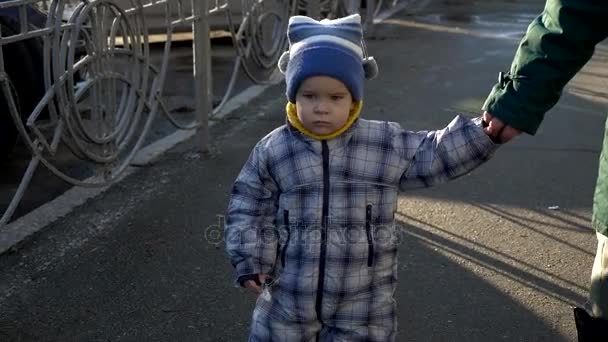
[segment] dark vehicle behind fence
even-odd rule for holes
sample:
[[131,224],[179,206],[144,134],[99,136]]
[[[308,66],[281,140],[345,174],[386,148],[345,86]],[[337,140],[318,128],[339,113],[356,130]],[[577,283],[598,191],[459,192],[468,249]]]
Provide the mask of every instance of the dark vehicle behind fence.
[[[44,93],[42,40],[38,38],[31,38],[2,46],[5,70],[9,78],[13,95],[23,120],[27,119],[28,114],[34,109]],[[17,131],[9,110],[7,100],[2,92],[0,92],[0,161],[5,159],[11,152],[17,140]],[[19,10],[18,6],[13,8],[0,9],[0,28],[4,37],[21,33]],[[32,29],[44,28],[47,18],[43,11],[32,4],[27,7],[27,25]],[[1,3],[9,0],[0,0]]]

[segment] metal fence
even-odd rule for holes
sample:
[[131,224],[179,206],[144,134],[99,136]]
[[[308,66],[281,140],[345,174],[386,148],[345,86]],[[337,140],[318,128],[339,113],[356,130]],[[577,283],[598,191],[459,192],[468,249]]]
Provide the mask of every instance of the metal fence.
[[[56,176],[74,186],[99,187],[108,185],[120,178],[144,143],[153,121],[160,114],[181,130],[199,130],[201,149],[207,149],[209,116],[220,110],[232,94],[238,72],[242,70],[256,83],[273,82],[276,77],[276,63],[287,43],[285,32],[289,16],[304,12],[313,17],[337,17],[360,11],[362,0],[97,0],[14,0],[0,2],[0,18],[9,18],[10,24],[0,20],[0,94],[22,141],[29,149],[31,159],[9,206],[1,212],[0,229],[9,222],[26,191],[37,168],[42,164]],[[163,92],[175,29],[190,25],[193,36],[193,74],[195,89],[195,113],[188,122],[177,120],[163,103]],[[210,18],[222,17],[223,28],[230,33],[237,55],[230,80],[218,106],[212,108],[210,36]],[[15,64],[15,57],[8,53],[11,47],[34,41],[40,52],[39,69],[44,87],[42,99],[32,108],[23,108],[19,101],[15,83],[19,77]],[[163,22],[165,38],[162,61],[157,67],[150,60],[150,13]],[[57,167],[56,158],[60,150],[68,151],[71,158],[94,166],[94,176],[80,179]],[[364,2],[366,29],[371,30],[374,17],[385,3],[369,0]],[[390,6],[395,6],[397,0],[391,0]]]

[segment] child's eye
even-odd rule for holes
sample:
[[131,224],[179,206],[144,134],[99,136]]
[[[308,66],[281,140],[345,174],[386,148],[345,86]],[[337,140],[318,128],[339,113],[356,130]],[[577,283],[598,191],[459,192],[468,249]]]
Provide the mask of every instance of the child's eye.
[[334,95],[333,97],[332,95],[332,100],[337,101],[341,100],[345,97],[341,95]]

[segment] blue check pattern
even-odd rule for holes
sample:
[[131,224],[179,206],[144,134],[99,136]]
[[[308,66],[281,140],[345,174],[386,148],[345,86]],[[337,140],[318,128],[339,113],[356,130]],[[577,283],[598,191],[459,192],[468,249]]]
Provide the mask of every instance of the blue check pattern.
[[[432,186],[466,174],[490,158],[497,147],[482,130],[480,121],[458,116],[443,130],[414,132],[405,130],[396,123],[360,119],[342,135],[326,142],[329,153],[329,163],[324,170],[321,142],[305,136],[288,124],[278,128],[265,137],[256,145],[235,182],[227,212],[225,234],[228,254],[239,278],[261,273],[269,274],[272,278],[256,302],[249,341],[394,341],[397,329],[394,298],[397,276],[397,243],[394,218],[399,190]],[[328,183],[329,194],[327,223],[322,222],[323,192]],[[324,256],[321,247],[323,226],[326,230]],[[323,288],[318,288],[320,273],[324,275]],[[314,307],[322,295],[322,307]],[[324,257],[324,269],[320,270],[320,259]],[[329,182],[324,182],[324,172],[329,175]]]

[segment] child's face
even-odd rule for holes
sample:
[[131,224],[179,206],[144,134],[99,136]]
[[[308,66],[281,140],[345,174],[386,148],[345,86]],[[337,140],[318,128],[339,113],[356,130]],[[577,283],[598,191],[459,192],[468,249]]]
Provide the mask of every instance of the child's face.
[[347,87],[340,80],[325,76],[314,76],[303,81],[296,94],[296,105],[298,118],[305,128],[318,135],[325,135],[333,133],[344,126],[349,118],[349,114],[354,105],[351,95]]

